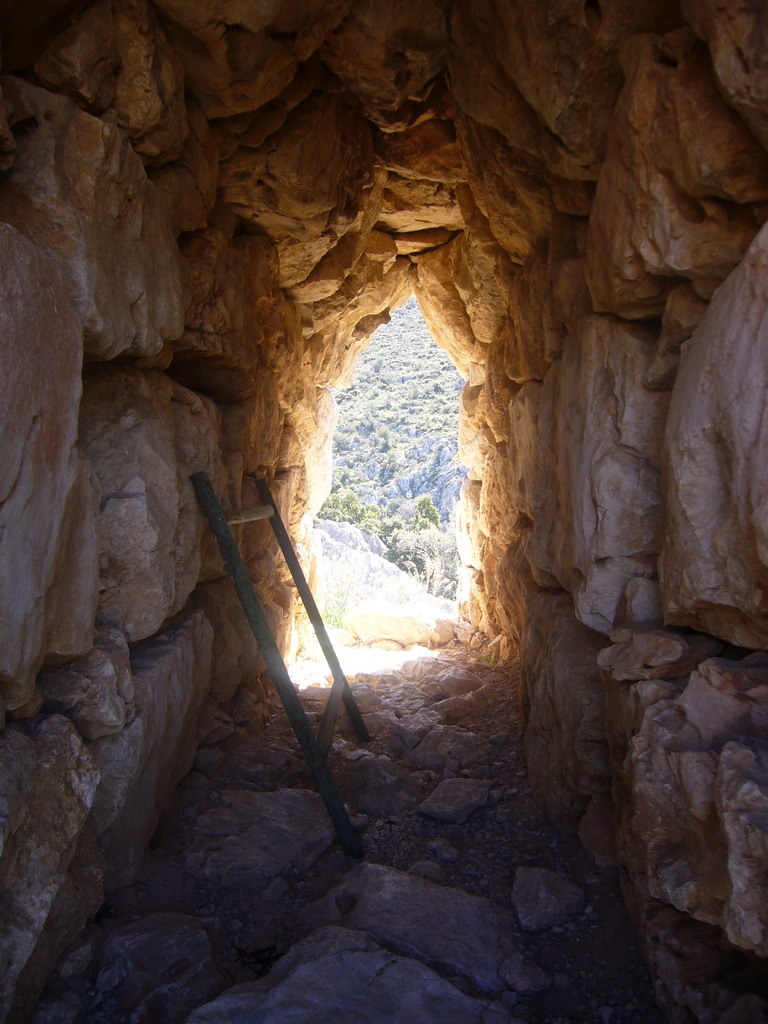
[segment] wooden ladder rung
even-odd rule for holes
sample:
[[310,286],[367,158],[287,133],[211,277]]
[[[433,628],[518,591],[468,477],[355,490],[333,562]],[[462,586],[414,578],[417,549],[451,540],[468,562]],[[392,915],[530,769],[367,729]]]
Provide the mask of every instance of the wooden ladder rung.
[[274,514],[274,509],[270,506],[265,505],[252,508],[241,508],[237,509],[223,510],[228,525],[232,526],[259,520],[271,518]]

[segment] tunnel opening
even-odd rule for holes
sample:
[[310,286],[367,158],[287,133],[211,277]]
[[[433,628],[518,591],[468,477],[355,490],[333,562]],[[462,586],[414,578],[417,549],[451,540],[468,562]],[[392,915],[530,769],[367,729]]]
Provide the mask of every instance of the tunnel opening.
[[[327,494],[333,403],[328,389],[347,375],[376,326],[414,291],[433,335],[467,380],[460,402],[460,446],[467,469],[458,518],[465,618],[493,642],[496,664],[519,653],[522,671],[490,698],[510,722],[510,693],[523,707],[530,788],[549,818],[576,833],[597,864],[616,858],[659,1003],[671,1019],[721,1024],[761,1018],[768,939],[765,921],[766,563],[763,544],[766,222],[768,169],[762,10],[734,3],[525,3],[363,0],[253,8],[227,0],[217,12],[183,0],[53,1],[39,21],[1,10],[0,209],[5,454],[0,461],[0,891],[9,909],[0,932],[0,1020],[29,1017],[48,977],[57,1014],[82,1024],[84,992],[68,984],[101,941],[89,922],[105,898],[138,877],[147,843],[179,780],[193,790],[244,742],[252,762],[239,777],[248,796],[228,797],[230,840],[280,776],[299,778],[290,750],[259,747],[272,722],[267,680],[189,486],[190,473],[205,470],[227,508],[258,504],[253,476],[266,477],[297,549],[311,571],[311,522]],[[296,646],[296,594],[265,522],[235,532],[280,650]],[[408,716],[419,745],[464,707],[446,692]],[[508,951],[504,991],[525,994],[532,973]],[[340,918],[351,919],[362,895],[353,876],[337,895]],[[191,839],[187,861],[213,873],[219,853]],[[271,943],[253,933],[237,948],[269,967]],[[459,758],[443,782],[487,783]],[[529,1017],[553,1015],[541,990],[530,997]],[[309,824],[312,803],[295,794],[283,798]],[[459,974],[458,991],[474,999],[485,983]],[[493,874],[494,895],[504,901],[517,883]],[[404,731],[371,702],[382,730]],[[103,961],[102,990],[120,974]],[[582,1008],[610,1020],[615,1006]],[[502,802],[519,786],[506,772]]]

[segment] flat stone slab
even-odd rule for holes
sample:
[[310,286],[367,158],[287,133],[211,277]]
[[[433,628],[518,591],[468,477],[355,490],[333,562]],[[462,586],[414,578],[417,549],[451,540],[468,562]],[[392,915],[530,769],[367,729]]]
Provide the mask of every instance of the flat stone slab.
[[184,864],[187,869],[221,885],[263,889],[277,876],[288,871],[305,872],[333,842],[333,831],[321,798],[316,794],[302,789],[287,789],[270,792],[239,790],[223,793],[223,805],[204,812],[196,820],[194,828],[196,837],[184,853]]
[[393,1024],[397,1022],[417,1022],[421,1024],[523,1024],[501,1007],[485,1005],[480,1001],[464,994],[422,963],[387,952],[362,933],[326,926],[295,946],[275,966],[267,977],[257,982],[236,986],[192,1013],[185,1024],[307,1024]]
[[496,993],[507,987],[499,972],[501,962],[520,950],[515,935],[516,926],[512,915],[486,898],[472,896],[457,889],[440,886],[421,877],[376,864],[361,864],[349,871],[334,889],[302,911],[298,920],[309,930],[330,924],[364,932],[389,952],[419,960],[447,976],[464,978],[482,993]]
[[486,781],[462,778],[446,779],[438,785],[435,789],[418,807],[419,812],[435,819],[458,824],[464,823],[472,812],[486,804],[490,794],[490,783]]
[[401,768],[386,756],[361,758],[337,771],[334,776],[340,794],[356,811],[373,816],[387,816],[415,807],[422,799],[424,793],[408,772]]
[[584,893],[563,874],[539,867],[519,867],[516,872],[512,895],[518,919],[522,928],[529,931],[538,931],[564,922],[584,907]]
[[407,759],[418,768],[442,771],[445,767],[455,768],[465,768],[475,764],[482,759],[482,742],[476,734],[454,726],[438,725],[431,729],[420,743],[409,752]]

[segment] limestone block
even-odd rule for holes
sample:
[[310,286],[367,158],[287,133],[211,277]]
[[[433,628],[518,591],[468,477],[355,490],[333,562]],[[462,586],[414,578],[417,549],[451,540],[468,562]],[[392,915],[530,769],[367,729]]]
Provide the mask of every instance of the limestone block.
[[653,336],[645,330],[604,317],[591,316],[581,319],[577,335],[570,338],[561,360],[553,365],[544,381],[539,408],[541,465],[535,510],[532,560],[541,580],[553,576],[574,595],[577,617],[590,628],[609,633],[626,583],[634,575],[652,576],[661,540],[659,457],[668,398],[665,392],[651,392],[641,384],[652,350]]
[[97,630],[93,649],[89,654],[56,668],[44,670],[38,678],[38,684],[44,696],[43,712],[63,714],[71,720],[82,737],[89,740],[120,731],[134,716],[134,687],[130,667],[128,647],[121,630],[102,625]]
[[[593,7],[574,0],[547,5],[532,5],[520,0],[510,3],[497,0],[481,0],[468,5],[454,5],[451,16],[451,38],[448,61],[453,89],[460,106],[474,119],[502,133],[510,143],[536,156],[545,155],[552,171],[573,178],[596,177],[603,154],[605,135],[622,80],[615,52],[617,41],[638,31],[663,31],[678,24],[675,11],[662,0],[640,5],[620,3]],[[483,66],[483,75],[477,75],[477,66]]]
[[510,436],[507,445],[507,454],[509,462],[507,502],[508,506],[525,514],[532,521],[535,515],[536,489],[541,455],[539,447],[538,419],[542,388],[539,382],[531,381],[523,386],[512,399],[509,406]]
[[605,640],[581,624],[575,617],[571,600],[567,595],[542,594],[534,598],[528,607],[523,634],[523,673],[530,710],[525,735],[525,742],[531,788],[536,798],[555,821],[575,827],[594,793],[608,791],[610,784],[610,770],[605,732],[603,686],[597,664],[597,656]]
[[505,1009],[489,1008],[486,1002],[466,995],[453,984],[419,961],[387,952],[361,932],[329,926],[318,930],[292,948],[263,982],[248,983],[226,991],[214,1001],[198,1008],[187,1019],[186,1024],[216,1024],[224,1019],[233,1024],[244,1024],[257,1019],[263,1024],[281,1024],[290,1018],[297,1024],[314,1024],[324,1015],[341,1020],[353,1005],[356,1024],[385,1024],[394,1019],[417,1019],[423,1024],[520,1024]]
[[58,34],[34,65],[35,75],[41,83],[56,92],[64,92],[91,113],[100,114],[107,112],[107,118],[125,129],[136,150],[148,161],[162,162],[179,156],[187,131],[184,97],[183,69],[148,0],[103,0],[89,8],[75,21]]
[[326,34],[341,22],[351,6],[350,0],[310,0],[306,2],[282,4],[278,7],[254,5],[243,0],[228,0],[212,6],[199,4],[196,0],[161,0],[156,5],[161,12],[171,42],[183,64],[187,87],[200,103],[209,118],[220,118],[255,110],[279,95],[290,83],[300,62],[306,61],[321,44]]
[[587,279],[596,309],[632,318],[661,314],[675,277],[688,277],[698,288],[711,291],[712,283],[723,280],[742,258],[763,219],[753,205],[768,198],[768,157],[742,122],[726,104],[713,78],[706,51],[685,28],[663,37],[639,36],[622,50],[626,84],[617,104],[590,223],[587,253]]
[[762,339],[768,306],[764,290],[768,274],[768,229],[762,229],[744,261],[720,289],[683,354],[672,397],[665,449],[666,532],[659,570],[666,621],[692,626],[742,646],[757,648],[768,644],[768,625],[763,594],[768,583],[768,540],[765,523],[765,448],[762,390],[768,377],[768,364]]
[[46,655],[68,658],[86,652],[91,642],[97,592],[92,481],[76,452],[77,418],[81,389],[82,330],[60,271],[11,226],[0,223],[0,331],[3,337],[2,378],[15,384],[2,390],[0,413],[4,441],[0,463],[0,603],[4,609],[0,622],[0,690],[9,711],[20,707],[31,697],[34,678]]
[[93,814],[105,860],[105,882],[108,889],[131,883],[139,869],[146,845],[157,824],[158,813],[169,801],[178,782],[191,768],[195,756],[197,723],[202,704],[209,687],[213,633],[203,611],[197,610],[183,613],[167,623],[163,631],[131,649],[131,665],[135,694],[135,717],[121,732],[100,738],[90,744],[89,751],[101,777],[93,804]]
[[766,953],[765,905],[754,898],[767,868],[764,816],[766,777],[762,745],[768,718],[768,671],[763,654],[735,662],[715,657],[701,662],[688,678],[676,683],[648,681],[628,686],[604,670],[609,706],[606,718],[611,735],[612,759],[617,776],[614,784],[621,860],[646,896],[669,904],[699,920],[725,929],[730,941],[740,948]]
[[287,247],[286,253],[280,253],[281,283],[288,287],[303,280],[319,261],[354,224],[361,202],[361,190],[373,182],[373,154],[370,130],[358,101],[344,93],[316,92],[290,112],[286,122],[259,147],[244,145],[221,163],[219,185],[221,198],[238,214]]
[[284,302],[277,283],[277,262],[274,247],[265,237],[246,235],[231,241],[219,228],[209,228],[185,238],[181,245],[186,310],[184,333],[173,343],[174,357],[170,373],[186,385],[212,395],[219,401],[229,403],[239,402],[255,393],[276,388],[261,348],[263,340],[265,352],[273,347],[284,329]]
[[201,108],[190,100],[187,104],[187,119],[189,130],[180,154],[174,161],[157,167],[150,167],[148,171],[151,182],[165,193],[172,222],[179,232],[191,232],[204,227],[216,200],[218,174],[219,152],[215,137]]
[[14,158],[16,145],[8,121],[12,109],[9,103],[3,99],[2,90],[0,87],[0,170],[7,170],[11,165]]
[[732,0],[682,0],[682,9],[685,17],[699,36],[706,41],[711,52],[714,70],[721,88],[729,102],[749,126],[764,146],[768,148],[768,61],[762,41],[765,28],[765,13],[760,4],[747,4]]
[[662,320],[662,329],[657,343],[655,355],[644,377],[644,383],[651,388],[672,388],[678,367],[681,348],[684,343],[689,340],[708,308],[708,303],[697,296],[691,285],[680,285],[671,291],[667,300]]
[[192,593],[192,604],[204,612],[213,629],[213,642],[210,687],[211,698],[218,703],[231,700],[241,683],[254,681],[261,668],[261,661],[255,639],[230,580],[220,580],[201,585]]
[[24,732],[8,729],[0,735],[0,897],[3,907],[3,927],[0,936],[0,1020],[25,1020],[41,991],[45,978],[67,945],[75,938],[102,901],[101,873],[93,835],[86,822],[100,776],[73,725],[59,715],[36,719]]
[[380,222],[383,229],[392,232],[412,232],[440,227],[455,231],[462,227],[462,218],[455,201],[455,181],[436,181],[420,178],[416,179],[391,173],[384,191]]
[[768,802],[768,768],[763,738],[748,740],[736,740],[725,744],[721,754],[717,784],[717,811],[722,824],[728,851],[728,887],[723,914],[726,936],[738,947],[753,950],[760,956],[765,956],[768,948],[768,916],[764,902],[760,897],[768,870],[768,836],[765,825]]
[[394,111],[407,99],[418,94],[443,66],[448,34],[447,5],[444,0],[395,0],[383,8],[374,0],[364,0],[355,4],[345,21],[327,36],[321,52],[323,61],[355,95],[371,107]]
[[423,179],[435,181],[450,182],[465,180],[466,175],[458,145],[454,126],[451,121],[438,118],[432,118],[405,131],[399,132],[378,132],[374,134],[374,147],[377,157],[388,170],[406,178]]
[[418,257],[415,290],[423,316],[437,344],[446,350],[463,377],[475,385],[482,381],[482,367],[485,357],[485,348],[475,337],[464,299],[457,287],[455,269],[465,264],[464,255],[460,248],[461,242],[457,239],[447,245]]
[[457,542],[460,560],[466,566],[470,566],[479,571],[481,566],[479,558],[484,538],[479,529],[477,511],[479,507],[481,488],[480,480],[465,479],[461,485],[457,515]]
[[383,261],[377,253],[366,253],[359,259],[338,290],[329,298],[301,308],[306,340],[302,371],[307,381],[313,380],[319,386],[350,384],[356,361],[376,327],[389,320],[389,311],[399,308],[411,294],[410,260],[403,257],[396,258],[392,247]]
[[[70,295],[83,324],[86,356],[95,359],[109,359],[119,355],[150,356],[160,352],[164,341],[180,335],[184,323],[178,253],[162,194],[147,180],[141,161],[119,129],[79,110],[72,101],[7,76],[2,87],[14,106],[13,124],[24,120],[28,127],[12,168],[5,174],[0,200],[0,216],[24,234],[62,270]],[[95,208],[106,215],[93,217]]]
[[101,488],[100,541],[100,609],[104,619],[123,628],[129,641],[141,640],[157,630],[165,619],[180,609],[197,582],[201,566],[201,540],[203,521],[188,475],[200,469],[207,471],[218,494],[224,494],[226,488],[217,447],[217,420],[212,404],[157,371],[120,370],[92,372],[86,383],[81,412],[81,443],[94,468]]
[[353,867],[332,890],[301,913],[301,920],[306,930],[336,924],[356,932],[362,931],[383,946],[465,979],[483,994],[497,993],[505,987],[498,970],[505,957],[518,951],[510,913],[487,899],[469,895],[459,889],[437,885],[422,878],[378,864],[367,863]]

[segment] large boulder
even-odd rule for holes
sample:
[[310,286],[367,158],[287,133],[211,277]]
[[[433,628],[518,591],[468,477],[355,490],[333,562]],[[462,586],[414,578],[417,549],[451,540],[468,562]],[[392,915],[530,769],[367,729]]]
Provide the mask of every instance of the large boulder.
[[3,337],[1,361],[3,380],[15,382],[0,393],[0,427],[4,440],[0,457],[0,607],[0,694],[11,711],[22,707],[32,696],[35,675],[45,659],[60,660],[86,653],[91,643],[97,598],[96,494],[88,464],[78,456],[76,447],[78,410],[81,392],[82,328],[69,297],[63,273],[10,225],[0,224],[0,331]]
[[768,310],[765,288],[768,277],[768,228],[762,229],[742,264],[721,287],[682,356],[672,400],[666,434],[664,469],[667,520],[660,569],[665,614],[669,622],[701,629],[741,646],[762,647],[768,644],[768,618],[764,596],[768,581],[768,527],[766,523],[766,437],[763,427],[763,390],[768,382],[768,360],[763,342],[764,323]]

